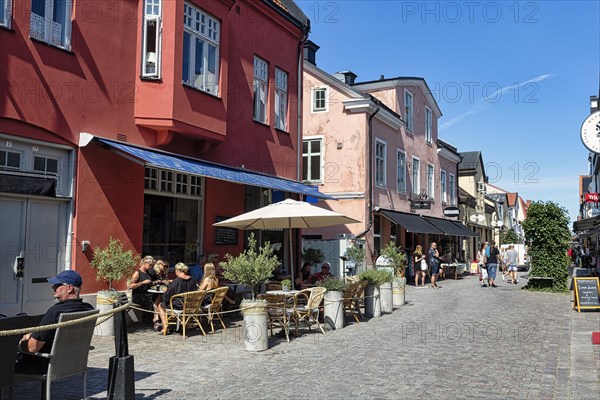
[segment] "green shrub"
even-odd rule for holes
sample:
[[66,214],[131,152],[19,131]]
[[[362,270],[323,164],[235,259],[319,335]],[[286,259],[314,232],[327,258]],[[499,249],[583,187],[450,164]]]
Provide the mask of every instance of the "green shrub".
[[379,285],[383,283],[392,282],[393,280],[393,274],[389,272],[381,270],[373,269],[368,269],[360,274],[359,277],[361,280],[365,280],[369,282],[369,285]]
[[501,239],[502,244],[520,244],[523,242],[522,241],[513,229],[509,229],[506,234],[502,237],[502,241]]
[[134,256],[131,250],[126,251],[119,239],[114,239],[110,236],[108,245],[104,248],[100,247],[95,248],[93,257],[90,264],[92,268],[96,270],[96,278],[98,281],[103,280],[112,291],[112,282],[121,280],[132,275],[139,260],[139,256]]
[[302,258],[303,261],[312,265],[322,262],[325,258],[323,251],[319,249],[311,248],[306,248],[308,249],[303,249]]
[[342,280],[338,278],[334,277],[328,277],[323,280],[318,282],[317,281],[317,286],[322,287],[323,287],[329,291],[344,291],[346,287],[346,283]]
[[291,288],[292,287],[292,283],[291,279],[285,279],[281,281],[282,288],[283,287]]
[[380,250],[380,255],[384,257],[389,260],[392,266],[394,267],[395,275],[399,277],[404,277],[405,266],[407,258],[405,253],[398,247],[393,242],[389,242],[386,247]]

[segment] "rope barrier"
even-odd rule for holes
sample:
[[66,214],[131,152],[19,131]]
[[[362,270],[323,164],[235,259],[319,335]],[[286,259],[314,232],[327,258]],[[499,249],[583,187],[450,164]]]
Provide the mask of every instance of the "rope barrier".
[[101,323],[110,318],[114,314],[122,311],[130,307],[130,302],[106,312],[100,314],[96,314],[78,319],[64,322],[47,325],[9,330],[0,331],[0,337],[6,336],[21,335],[29,333],[52,330],[57,328],[77,325],[92,320],[97,320],[96,325]]

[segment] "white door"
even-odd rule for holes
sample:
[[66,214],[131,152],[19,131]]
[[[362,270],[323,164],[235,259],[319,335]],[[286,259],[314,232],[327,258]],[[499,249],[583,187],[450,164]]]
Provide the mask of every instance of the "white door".
[[43,314],[52,303],[53,297],[51,287],[47,282],[46,278],[54,275],[64,269],[66,253],[66,239],[68,202],[35,198],[7,197],[0,197],[0,244],[2,248],[0,263],[0,313],[10,316],[22,312],[32,315]]

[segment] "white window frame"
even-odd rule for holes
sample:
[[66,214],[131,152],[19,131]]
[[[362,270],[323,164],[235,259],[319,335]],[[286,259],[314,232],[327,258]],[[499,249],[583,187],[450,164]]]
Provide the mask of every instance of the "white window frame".
[[376,138],[374,159],[375,163],[375,169],[374,167],[375,177],[375,185],[383,188],[387,187],[387,143],[379,138]]
[[456,205],[456,184],[455,175],[453,174],[449,174],[449,185],[448,183],[449,191],[449,203],[452,207]]
[[[161,56],[162,22],[161,18],[162,14],[162,0],[144,0],[142,38],[141,76],[144,78],[156,79],[160,79],[161,75]],[[154,25],[154,39],[155,47],[153,50],[148,48],[149,44],[150,34],[152,25]]]
[[425,109],[425,139],[428,144],[432,144],[432,129],[433,115],[432,110],[427,107]]
[[[185,1],[184,6],[184,35],[183,44],[185,49],[186,34],[189,35],[189,49],[187,71],[184,70],[185,66],[185,62],[182,63],[182,83],[193,87],[199,90],[218,96],[219,92],[220,52],[220,31],[221,25],[219,20],[201,9]],[[202,49],[202,64],[200,67],[200,73],[196,74],[197,69],[195,63],[198,43]],[[211,58],[209,53],[212,47],[214,50],[214,65],[211,66]],[[209,70],[214,67],[214,73],[210,75]],[[184,73],[187,74],[187,79],[184,79]]]
[[414,103],[413,98],[414,100],[413,94],[409,91],[405,89],[404,96],[404,101],[405,121],[406,129],[411,132],[413,132],[414,126]]
[[151,167],[145,167],[145,174],[144,192],[150,194],[170,195],[174,197],[198,199],[203,197],[204,178],[202,176],[163,169]]
[[[6,153],[5,158],[5,162],[2,164],[0,164],[0,170],[5,170],[14,171],[21,170],[23,166],[23,158],[24,154],[22,152],[18,151],[9,150],[2,148],[0,151]],[[9,153],[12,154],[17,155],[19,159],[19,166],[17,167],[8,166],[8,157]]]
[[[327,101],[329,89],[328,87],[316,87],[311,89],[311,109],[313,113],[328,112],[328,101]],[[323,96],[324,96],[322,100],[324,105],[323,107],[317,107],[317,91],[323,91]]]
[[7,27],[5,28],[11,29],[12,17],[12,6],[13,0],[0,0],[0,8],[3,12],[2,19],[0,19],[0,26]]
[[[324,174],[324,151],[323,146],[324,140],[324,136],[311,136],[303,139],[302,159],[302,163],[304,166],[304,159],[306,159],[306,168],[303,168],[302,174],[302,178],[304,182],[322,183]],[[312,162],[314,158],[318,158],[319,162],[319,176],[315,177],[311,176],[312,166]],[[319,142],[319,153],[313,153],[312,150],[311,142],[315,142]],[[304,152],[304,143],[308,143],[308,152]]]
[[288,114],[288,73],[278,68],[275,68],[275,128],[286,132],[288,128],[287,120]]
[[[413,156],[412,161],[411,168],[411,172],[412,182],[411,184],[412,194],[417,196],[420,195],[420,171],[421,165],[420,158],[416,157]],[[417,164],[417,168],[415,168],[415,160]]]
[[429,163],[427,165],[427,192],[428,198],[433,199],[435,198],[435,167],[433,164]]
[[72,6],[73,0],[60,0],[65,2],[64,21],[55,21],[54,18],[55,5],[58,0],[37,0],[44,2],[44,16],[33,12],[33,1],[29,0],[32,5],[32,10],[30,16],[30,38],[41,41],[53,46],[67,50],[71,50],[72,12]]
[[253,119],[258,122],[265,124],[267,124],[268,96],[268,72],[269,66],[266,60],[254,55],[254,72],[253,91],[254,95],[253,98],[254,108]]
[[447,203],[448,198],[447,191],[447,173],[445,170],[441,169],[440,174],[440,190],[441,200],[443,204]]
[[406,152],[398,148],[397,153],[397,191],[400,193],[406,193],[407,189],[407,161]]

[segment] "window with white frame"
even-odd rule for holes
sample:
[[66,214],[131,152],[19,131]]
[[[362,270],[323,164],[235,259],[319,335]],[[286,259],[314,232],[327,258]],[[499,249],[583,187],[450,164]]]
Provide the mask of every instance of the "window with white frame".
[[58,175],[58,159],[41,156],[34,156],[33,159],[34,160],[33,165],[33,171],[40,172],[45,174],[54,175]]
[[441,200],[443,203],[447,203],[447,174],[445,170],[441,170],[440,175],[440,190]]
[[413,195],[419,195],[420,193],[420,160],[417,158],[413,157],[412,162],[412,191]]
[[188,3],[184,3],[184,27],[183,50],[182,77],[182,82],[203,91],[218,95],[219,63],[220,22],[215,18],[198,8]]
[[413,130],[413,95],[409,91],[405,91],[405,97],[404,102],[405,110],[405,117],[406,129],[412,132]]
[[428,163],[427,168],[427,193],[428,197],[433,199],[435,197],[435,193],[434,189],[435,185],[434,178],[434,165]]
[[145,190],[149,193],[156,193],[177,195],[177,197],[202,197],[202,177],[200,176],[148,167],[145,170]]
[[322,180],[322,138],[303,139],[302,160],[302,177],[303,181],[316,182],[321,182]]
[[144,14],[142,38],[142,77],[149,78],[160,78],[161,54],[161,22],[162,0],[144,0]]
[[6,169],[19,170],[21,167],[21,153],[17,152],[4,150],[0,150],[0,169]]
[[313,88],[312,91],[312,112],[318,112],[327,111],[327,100],[326,102],[327,94],[327,88]]
[[382,187],[386,187],[386,143],[378,139],[377,138],[375,148],[375,185]]
[[30,31],[30,37],[67,50],[71,49],[71,17],[73,0],[31,0]]
[[0,26],[3,26],[10,29],[11,28],[12,10],[12,0],[0,0]]
[[398,192],[406,193],[406,152],[399,150],[397,152],[397,188]]
[[254,89],[254,114],[253,116],[254,120],[263,123],[267,123],[267,107],[268,85],[268,66],[267,62],[260,58],[255,56],[254,59],[254,81],[253,85]]
[[275,128],[285,131],[287,131],[288,91],[288,74],[282,70],[275,68],[275,83],[276,87],[275,94]]
[[432,142],[432,112],[429,108],[425,108],[425,138],[427,143],[431,144]]
[[452,206],[456,206],[456,194],[455,177],[453,174],[449,174],[448,181],[449,200],[449,204]]

